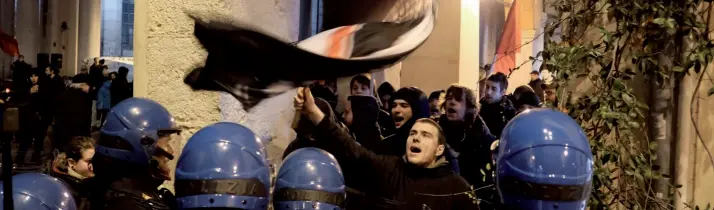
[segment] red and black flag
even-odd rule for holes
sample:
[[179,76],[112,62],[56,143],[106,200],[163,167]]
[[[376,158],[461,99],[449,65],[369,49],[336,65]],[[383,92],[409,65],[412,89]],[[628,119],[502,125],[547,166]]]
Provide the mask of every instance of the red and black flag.
[[250,109],[265,98],[275,96],[312,81],[330,79],[383,70],[401,61],[425,42],[434,28],[437,6],[435,0],[434,3],[426,7],[417,18],[401,22],[384,22],[366,23],[340,27],[325,31],[295,44],[280,39],[263,30],[244,22],[233,23],[207,22],[194,17],[195,23],[195,36],[207,51],[208,55],[205,66],[195,69],[187,75],[184,82],[196,90],[224,91],[230,93],[240,101],[245,109]]
[[11,56],[15,57],[19,55],[19,51],[18,44],[17,40],[14,37],[7,34],[0,30],[0,50]]

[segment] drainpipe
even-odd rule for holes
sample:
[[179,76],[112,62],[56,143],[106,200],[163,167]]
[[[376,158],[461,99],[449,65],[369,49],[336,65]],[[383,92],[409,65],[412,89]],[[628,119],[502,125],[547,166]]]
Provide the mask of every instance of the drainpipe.
[[694,170],[696,147],[697,139],[692,129],[693,125],[691,119],[692,116],[690,110],[694,106],[690,102],[694,92],[694,79],[697,75],[685,75],[681,80],[678,86],[678,103],[676,104],[677,118],[675,153],[674,180],[674,185],[682,185],[681,189],[674,189],[679,191],[679,195],[674,195],[674,201],[675,209],[685,209],[685,204],[694,201]]

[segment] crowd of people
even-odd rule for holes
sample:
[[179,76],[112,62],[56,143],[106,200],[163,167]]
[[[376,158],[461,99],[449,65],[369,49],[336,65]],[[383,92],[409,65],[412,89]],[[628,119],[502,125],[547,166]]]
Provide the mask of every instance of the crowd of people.
[[[172,116],[163,106],[151,100],[131,97],[126,68],[120,68],[117,73],[108,71],[102,60],[95,59],[94,65],[74,77],[71,85],[65,86],[54,68],[46,67],[42,73],[16,63],[16,71],[28,70],[13,88],[22,99],[22,126],[17,138],[21,145],[15,161],[21,163],[30,145],[34,143],[32,161],[40,161],[47,129],[52,124],[52,148],[62,153],[52,156],[50,175],[22,174],[14,176],[15,188],[26,193],[29,200],[16,205],[33,205],[34,201],[51,208],[64,209],[240,209],[309,209],[585,209],[592,173],[592,159],[587,140],[577,124],[565,114],[551,109],[535,109],[545,106],[541,101],[554,101],[534,71],[531,84],[519,87],[508,95],[508,77],[500,72],[487,77],[481,100],[470,88],[456,84],[428,94],[416,87],[404,87],[396,90],[388,82],[377,86],[367,76],[357,75],[350,81],[350,94],[342,112],[337,112],[337,92],[333,82],[320,81],[308,88],[298,88],[293,106],[301,116],[294,127],[297,136],[283,153],[284,160],[275,176],[267,159],[265,146],[250,129],[236,123],[222,122],[210,125],[193,134],[179,154],[168,143],[181,133]],[[173,176],[168,163],[178,156],[175,172],[174,193],[158,187]],[[28,178],[46,184],[43,193],[31,194],[36,187],[24,183]],[[91,138],[92,120],[99,120],[99,138]],[[551,142],[531,137],[545,135]],[[91,119],[92,108],[97,114],[97,119]],[[50,197],[72,194],[62,199]]]
[[26,164],[26,155],[32,145],[32,154],[29,163],[40,164],[55,157],[49,154],[43,154],[45,141],[50,127],[50,137],[52,151],[63,152],[73,137],[90,137],[93,130],[100,127],[107,113],[111,107],[132,96],[131,85],[127,81],[128,69],[124,66],[115,71],[110,71],[103,59],[95,58],[91,66],[81,69],[80,73],[71,78],[64,78],[59,75],[59,69],[52,66],[38,66],[34,67],[24,61],[24,56],[20,55],[12,65],[13,73],[13,84],[11,89],[13,100],[20,110],[20,129],[15,138],[20,145],[15,157],[15,163],[22,165]]

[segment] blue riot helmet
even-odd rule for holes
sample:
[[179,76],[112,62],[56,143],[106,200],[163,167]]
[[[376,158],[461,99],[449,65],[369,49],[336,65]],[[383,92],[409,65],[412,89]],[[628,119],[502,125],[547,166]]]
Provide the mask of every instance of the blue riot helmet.
[[[180,132],[176,126],[173,117],[163,106],[156,102],[148,99],[140,98],[129,98],[119,103],[111,109],[100,132],[100,139],[95,149],[96,153],[115,160],[143,167],[158,164],[151,158],[155,155],[160,154],[166,156],[170,159],[174,157],[163,148],[157,145],[160,137]],[[163,175],[162,179],[168,179]]]
[[286,157],[279,170],[277,176],[273,194],[273,207],[277,210],[327,209],[332,210],[339,210],[344,208],[345,198],[346,197],[344,180],[341,168],[336,160],[332,155],[325,151],[320,149],[308,147],[296,150]]
[[[19,174],[12,177],[12,189],[14,210],[75,210],[77,209],[75,201],[69,188],[60,180],[51,176],[39,173],[26,173],[22,174]],[[0,202],[0,210],[3,209],[3,202]],[[1,190],[4,184],[0,181],[0,188]],[[4,194],[0,190],[0,195]]]
[[560,209],[585,209],[592,188],[593,158],[588,140],[580,126],[572,118],[561,112],[551,109],[529,109],[513,118],[506,126],[501,136],[497,157],[497,188],[503,204],[510,208],[551,210]]
[[270,166],[267,159],[266,149],[259,138],[249,129],[239,124],[227,122],[221,122],[204,127],[192,136],[184,147],[178,160],[175,175],[175,190],[178,209],[209,208],[260,210],[267,209],[269,202],[270,176]]

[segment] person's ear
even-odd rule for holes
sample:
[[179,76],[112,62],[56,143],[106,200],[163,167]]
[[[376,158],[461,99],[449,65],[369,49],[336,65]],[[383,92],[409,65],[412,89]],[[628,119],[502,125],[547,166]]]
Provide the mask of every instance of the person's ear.
[[69,159],[68,157],[67,162],[69,168],[74,168],[74,167],[77,163],[74,159],[70,158]]
[[437,149],[436,154],[437,157],[442,155],[444,153],[445,149],[445,145],[443,144],[439,145],[438,145]]

